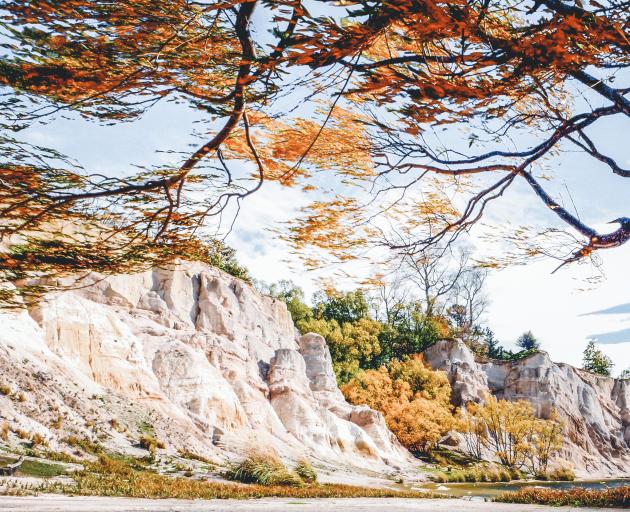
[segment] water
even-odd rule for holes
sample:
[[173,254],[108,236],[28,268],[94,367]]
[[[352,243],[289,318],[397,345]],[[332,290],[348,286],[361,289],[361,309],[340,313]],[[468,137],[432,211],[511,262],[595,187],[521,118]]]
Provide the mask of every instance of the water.
[[630,479],[612,479],[608,480],[590,480],[567,482],[549,482],[531,481],[484,483],[439,483],[423,484],[422,488],[433,492],[446,494],[459,497],[468,497],[491,498],[496,496],[505,492],[516,491],[524,487],[537,487],[555,489],[569,489],[574,487],[578,487],[590,489],[601,489],[609,487],[630,486]]

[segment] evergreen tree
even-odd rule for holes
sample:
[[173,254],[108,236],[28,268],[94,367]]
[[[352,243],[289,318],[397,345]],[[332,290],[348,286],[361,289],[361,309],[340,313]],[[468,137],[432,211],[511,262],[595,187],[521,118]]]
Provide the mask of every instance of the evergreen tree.
[[522,350],[529,351],[537,350],[540,348],[540,344],[536,337],[535,337],[531,331],[527,331],[521,335],[518,339],[516,343]]
[[505,354],[505,350],[500,344],[499,340],[497,340],[494,333],[491,329],[487,327],[484,331],[484,344],[486,345],[487,353],[488,357],[495,359],[503,359]]
[[611,359],[595,346],[594,341],[589,341],[587,346],[583,354],[583,369],[595,373],[606,376],[611,376],[611,372],[614,365]]

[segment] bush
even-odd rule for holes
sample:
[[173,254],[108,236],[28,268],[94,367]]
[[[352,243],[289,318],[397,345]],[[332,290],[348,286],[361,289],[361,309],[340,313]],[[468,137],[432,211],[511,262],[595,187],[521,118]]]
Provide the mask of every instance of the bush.
[[448,472],[441,472],[436,474],[431,477],[432,481],[441,483],[466,482],[474,483],[479,482],[508,482],[512,480],[510,472],[504,468],[499,468],[482,466],[478,466],[467,469],[455,470]]
[[162,449],[165,448],[165,443],[148,434],[145,434],[140,437],[139,443],[141,447],[148,450],[153,456],[158,448]]
[[273,486],[277,485],[284,486],[300,487],[304,485],[302,478],[296,473],[290,472],[277,456],[270,454],[253,454],[241,462],[236,464],[229,468],[225,475],[228,479],[244,483],[261,485],[266,486]]
[[445,372],[435,371],[426,366],[421,356],[417,355],[402,361],[392,360],[388,368],[382,367],[377,370],[361,371],[352,379],[341,387],[341,391],[350,403],[358,405],[364,404],[383,413],[388,427],[405,447],[415,453],[431,451],[445,434],[451,430],[454,421],[451,411],[450,399],[451,389]]
[[33,446],[46,445],[47,443],[43,436],[38,433],[36,433],[32,436],[31,441]]
[[12,392],[11,387],[3,384],[4,385],[0,385],[0,394],[7,395],[7,396],[11,394]]
[[549,479],[557,481],[575,481],[576,476],[573,470],[569,468],[557,468],[549,473]]
[[581,488],[577,487],[567,490],[527,487],[513,493],[504,493],[495,498],[494,501],[506,503],[537,504],[556,506],[610,507],[626,508],[630,507],[630,486],[611,488],[599,490]]
[[301,459],[298,463],[295,469],[295,473],[305,482],[310,484],[317,482],[317,474],[310,462],[306,459]]

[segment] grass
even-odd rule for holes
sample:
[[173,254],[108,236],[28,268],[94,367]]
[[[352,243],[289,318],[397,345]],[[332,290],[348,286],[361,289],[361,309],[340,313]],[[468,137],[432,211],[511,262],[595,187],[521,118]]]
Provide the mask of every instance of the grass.
[[311,484],[317,482],[317,474],[310,462],[306,459],[301,459],[298,463],[295,468],[295,473],[306,483]]
[[574,481],[576,477],[575,473],[572,469],[564,468],[558,468],[550,472],[536,474],[535,477],[537,480],[548,481]]
[[502,467],[496,467],[478,466],[473,468],[452,470],[449,472],[439,472],[430,477],[435,482],[445,483],[448,482],[508,482],[512,480],[514,475],[508,470]]
[[305,485],[304,480],[295,472],[290,472],[276,455],[264,453],[261,453],[252,455],[240,462],[231,466],[225,474],[226,478],[243,483],[263,485],[264,486],[288,486],[299,487]]
[[62,466],[58,464],[29,460],[24,460],[17,473],[22,475],[43,478],[49,478],[62,475],[66,475],[67,473],[66,469]]
[[157,439],[153,436],[148,434],[144,434],[140,437],[139,444],[142,448],[148,450],[153,456],[158,448],[162,449],[165,448],[165,443]]
[[175,478],[148,471],[136,470],[121,460],[115,460],[102,454],[98,462],[86,464],[85,470],[72,475],[75,481],[74,485],[58,482],[41,486],[37,492],[59,493],[69,495],[120,496],[144,498],[215,499],[241,499],[271,497],[312,498],[384,497],[417,498],[443,498],[445,495],[411,491],[400,491],[388,489],[375,489],[344,485],[328,484],[305,485],[298,487],[283,485],[246,485],[234,483],[218,483],[185,478]]
[[495,498],[494,501],[505,503],[534,504],[557,506],[600,507],[613,507],[626,508],[630,507],[630,486],[619,487],[599,490],[578,488],[578,487],[568,490],[546,489],[527,487],[513,493],[504,493]]
[[179,453],[180,456],[185,459],[194,460],[201,462],[211,467],[216,467],[217,463],[203,456],[196,453],[185,450],[180,450]]

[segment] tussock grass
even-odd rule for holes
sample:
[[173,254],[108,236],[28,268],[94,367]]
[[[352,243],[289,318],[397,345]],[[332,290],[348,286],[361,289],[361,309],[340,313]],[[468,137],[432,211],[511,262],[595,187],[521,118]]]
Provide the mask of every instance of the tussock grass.
[[317,482],[317,474],[310,462],[306,459],[301,459],[298,463],[295,468],[295,472],[305,483],[311,484]]
[[179,453],[180,456],[185,459],[194,460],[201,462],[211,467],[216,467],[217,463],[203,456],[196,453],[185,450],[180,450]]
[[448,472],[442,472],[432,475],[431,479],[435,482],[444,483],[451,482],[508,482],[514,479],[510,471],[502,467],[485,467],[481,466],[468,469],[459,469]]
[[161,449],[165,448],[165,443],[157,439],[153,436],[148,434],[144,434],[140,437],[139,444],[142,448],[148,450],[153,456],[159,447]]
[[304,486],[304,482],[298,473],[289,471],[279,458],[273,454],[265,453],[257,453],[250,456],[242,461],[231,466],[225,474],[227,479],[250,484],[256,484],[266,486],[272,486],[276,485],[297,487]]
[[527,487],[513,493],[505,493],[494,498],[494,501],[505,503],[534,504],[557,506],[600,507],[615,507],[626,508],[630,507],[630,486],[625,486],[600,490],[589,489],[585,489],[577,487],[567,490],[551,489],[543,489],[531,487]]
[[311,498],[389,497],[412,498],[444,498],[444,495],[412,491],[400,491],[389,489],[377,489],[331,484],[294,487],[285,485],[248,485],[233,483],[210,482],[185,478],[174,478],[156,473],[134,469],[124,462],[102,455],[98,462],[86,464],[85,470],[72,475],[75,481],[74,485],[59,482],[41,485],[37,492],[59,493],[69,495],[120,496],[144,498],[215,499],[242,499],[272,497]]
[[549,479],[559,481],[575,481],[576,476],[573,470],[568,468],[557,468],[549,473]]

